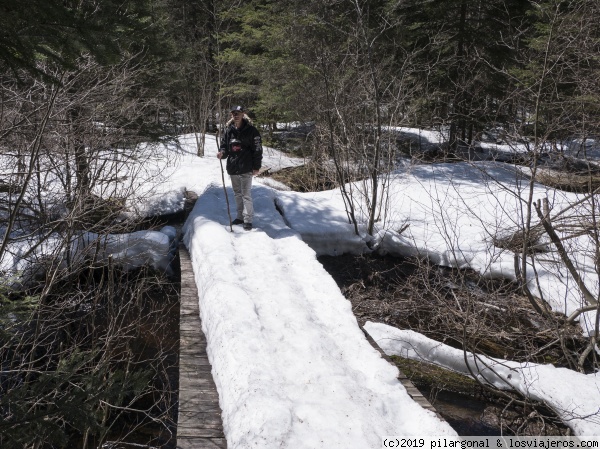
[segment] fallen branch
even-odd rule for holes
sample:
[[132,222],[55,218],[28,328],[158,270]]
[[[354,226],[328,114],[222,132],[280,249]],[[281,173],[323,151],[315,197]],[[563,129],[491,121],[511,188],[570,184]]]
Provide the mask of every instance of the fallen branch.
[[[565,248],[560,238],[556,233],[549,218],[549,214],[542,212],[541,200],[538,200],[534,205],[536,211],[546,232],[555,246],[562,261],[565,265],[574,279],[578,288],[579,288],[585,299],[588,304],[598,305],[598,302],[585,285],[576,268],[569,257]],[[545,204],[547,204],[547,199],[544,199]]]

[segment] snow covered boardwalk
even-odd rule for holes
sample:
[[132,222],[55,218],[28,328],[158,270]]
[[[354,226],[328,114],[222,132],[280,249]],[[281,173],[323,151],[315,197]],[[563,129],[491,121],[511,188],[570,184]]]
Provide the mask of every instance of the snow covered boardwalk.
[[184,228],[184,241],[190,252],[199,293],[202,327],[207,339],[207,351],[219,396],[228,448],[354,448],[361,449],[381,447],[382,437],[392,435],[418,436],[435,435],[456,435],[450,426],[412,400],[397,378],[398,370],[383,359],[369,343],[358,326],[349,302],[345,299],[332,279],[317,260],[315,252],[287,225],[275,208],[273,190],[259,185],[254,188],[256,230],[245,232],[238,226],[232,234],[229,230],[223,187],[212,183],[200,196]]

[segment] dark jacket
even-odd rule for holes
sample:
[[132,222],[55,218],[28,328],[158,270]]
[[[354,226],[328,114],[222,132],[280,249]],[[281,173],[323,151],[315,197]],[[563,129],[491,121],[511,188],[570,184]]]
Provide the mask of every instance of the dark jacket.
[[225,131],[221,139],[219,151],[223,152],[227,159],[226,168],[228,175],[238,175],[261,169],[262,157],[262,146],[260,132],[252,125],[250,121],[244,118],[243,125],[240,129],[236,128],[233,122],[228,123]]

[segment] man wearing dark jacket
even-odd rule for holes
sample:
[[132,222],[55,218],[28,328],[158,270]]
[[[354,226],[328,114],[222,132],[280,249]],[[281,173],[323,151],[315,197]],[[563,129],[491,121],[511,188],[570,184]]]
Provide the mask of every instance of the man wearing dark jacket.
[[262,161],[262,147],[260,133],[253,125],[242,106],[236,106],[231,109],[231,120],[227,123],[225,131],[221,139],[219,151],[216,156],[220,159],[227,157],[226,168],[227,172],[230,176],[235,197],[237,210],[237,215],[233,225],[242,224],[245,230],[252,230],[253,204],[251,193],[252,177],[258,174]]

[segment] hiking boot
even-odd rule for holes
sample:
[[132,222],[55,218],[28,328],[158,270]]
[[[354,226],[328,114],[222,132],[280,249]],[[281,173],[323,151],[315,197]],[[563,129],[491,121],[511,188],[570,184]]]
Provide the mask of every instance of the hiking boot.
[[241,219],[235,218],[237,219],[233,220],[232,224],[235,225],[239,225],[244,224],[244,221]]
[[249,231],[247,230],[252,230],[252,223],[244,223],[243,228],[243,229]]

